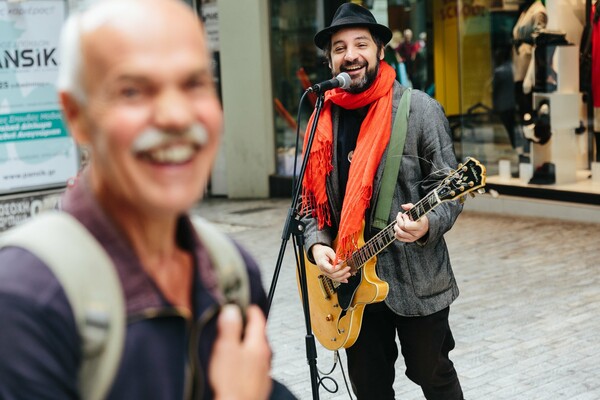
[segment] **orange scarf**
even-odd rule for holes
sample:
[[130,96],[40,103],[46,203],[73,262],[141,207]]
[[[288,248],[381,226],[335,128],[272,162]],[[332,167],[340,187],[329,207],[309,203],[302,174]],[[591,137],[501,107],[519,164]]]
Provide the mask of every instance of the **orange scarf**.
[[[324,225],[331,226],[331,218],[326,189],[326,178],[332,170],[332,151],[333,131],[331,105],[333,103],[345,109],[356,109],[370,105],[368,112],[361,126],[350,168],[346,191],[342,208],[340,225],[338,231],[338,243],[336,254],[338,260],[346,260],[357,247],[357,243],[362,227],[365,212],[372,196],[373,182],[381,157],[389,141],[391,130],[391,115],[395,70],[382,60],[375,82],[365,91],[358,94],[352,94],[338,88],[327,92],[312,144],[303,182],[302,210],[312,209],[312,214],[317,217],[318,226],[321,230]],[[309,121],[304,139],[304,151],[305,151],[314,116],[314,112]]]

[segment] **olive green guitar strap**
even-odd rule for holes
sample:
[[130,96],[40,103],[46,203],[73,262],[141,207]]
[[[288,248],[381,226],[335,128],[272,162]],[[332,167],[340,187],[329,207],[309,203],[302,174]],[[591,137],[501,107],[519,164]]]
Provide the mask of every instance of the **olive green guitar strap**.
[[404,145],[406,137],[410,107],[411,89],[407,88],[402,95],[398,109],[395,118],[388,148],[387,156],[380,189],[377,202],[373,227],[380,229],[384,229],[389,224],[389,220],[392,200],[397,181],[398,174],[401,162]]

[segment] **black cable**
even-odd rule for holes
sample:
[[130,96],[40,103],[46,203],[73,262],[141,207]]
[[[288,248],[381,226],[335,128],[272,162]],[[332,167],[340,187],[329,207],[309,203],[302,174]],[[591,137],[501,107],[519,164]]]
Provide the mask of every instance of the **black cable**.
[[350,400],[354,400],[351,394],[351,391],[347,381],[345,371],[343,367],[343,362],[341,362],[341,358],[340,358],[338,353],[336,350],[336,354],[340,360],[340,368],[342,372],[342,375]]

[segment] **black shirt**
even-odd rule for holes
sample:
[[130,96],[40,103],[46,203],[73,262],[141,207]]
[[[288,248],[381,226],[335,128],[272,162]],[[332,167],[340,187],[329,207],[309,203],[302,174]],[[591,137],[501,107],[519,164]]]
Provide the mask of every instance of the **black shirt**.
[[361,125],[368,111],[368,107],[364,107],[356,110],[349,110],[340,108],[339,117],[339,123],[337,139],[337,149],[338,167],[341,198],[342,202],[344,198],[349,174],[351,156],[356,146],[357,140],[360,130]]

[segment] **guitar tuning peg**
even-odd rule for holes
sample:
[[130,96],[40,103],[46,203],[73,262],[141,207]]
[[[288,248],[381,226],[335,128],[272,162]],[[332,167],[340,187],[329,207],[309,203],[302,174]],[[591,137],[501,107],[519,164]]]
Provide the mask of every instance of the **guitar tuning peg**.
[[484,194],[485,192],[485,188],[480,188],[476,191],[480,194]]
[[474,198],[475,197],[475,193],[471,192],[469,193],[470,197]]

